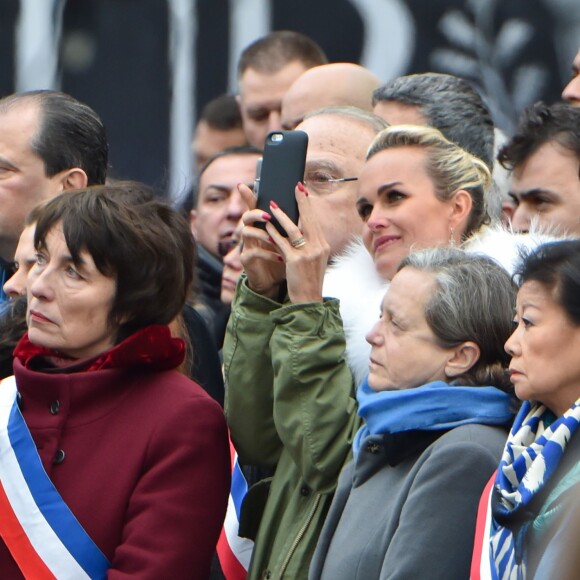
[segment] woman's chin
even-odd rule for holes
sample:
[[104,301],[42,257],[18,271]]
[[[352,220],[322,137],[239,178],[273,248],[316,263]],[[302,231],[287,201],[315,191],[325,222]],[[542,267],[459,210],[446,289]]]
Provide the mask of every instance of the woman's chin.
[[374,376],[373,373],[370,373],[367,382],[372,391],[379,392],[387,390],[392,390],[392,386],[388,383],[382,378]]
[[50,340],[47,340],[47,338],[43,332],[31,326],[28,330],[28,338],[31,343],[36,346],[42,348],[52,349],[53,347]]
[[379,275],[383,280],[388,281],[392,280],[397,271],[397,269],[400,263],[404,258],[402,256],[400,259],[394,256],[388,256],[380,255],[375,257],[375,267]]

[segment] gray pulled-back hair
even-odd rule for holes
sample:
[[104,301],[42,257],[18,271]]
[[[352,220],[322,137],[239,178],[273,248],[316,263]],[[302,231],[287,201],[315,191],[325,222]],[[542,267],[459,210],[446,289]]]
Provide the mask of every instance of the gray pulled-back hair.
[[425,307],[425,316],[428,324],[442,346],[448,349],[470,340],[480,347],[480,357],[469,371],[455,379],[463,384],[477,386],[491,385],[512,392],[507,371],[510,358],[503,346],[511,334],[517,289],[508,272],[492,259],[484,255],[470,254],[455,248],[433,248],[412,253],[400,263],[398,271],[406,267],[433,274],[437,286]]

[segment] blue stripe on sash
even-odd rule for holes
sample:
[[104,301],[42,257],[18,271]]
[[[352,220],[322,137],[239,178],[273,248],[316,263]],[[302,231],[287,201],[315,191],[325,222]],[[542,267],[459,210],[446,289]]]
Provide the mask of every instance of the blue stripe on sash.
[[9,416],[8,435],[17,460],[34,499],[39,509],[46,520],[67,549],[91,579],[98,579],[105,578],[107,570],[110,566],[108,560],[85,531],[63,500],[44,470],[33,439],[15,402]]
[[242,507],[243,500],[247,492],[247,483],[243,474],[237,458],[236,459],[232,474],[231,489],[230,493],[234,504],[238,522],[240,521],[241,505]]

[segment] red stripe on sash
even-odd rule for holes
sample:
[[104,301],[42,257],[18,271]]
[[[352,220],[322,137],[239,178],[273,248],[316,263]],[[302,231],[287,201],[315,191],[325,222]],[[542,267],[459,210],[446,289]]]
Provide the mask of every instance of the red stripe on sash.
[[217,546],[217,550],[222,571],[227,580],[244,580],[247,576],[247,572],[234,554],[228,541],[225,530],[222,528]]
[[3,515],[0,518],[0,534],[22,573],[27,578],[32,578],[35,580],[55,580],[56,578],[38,555],[27,536],[24,532],[17,518],[7,497],[1,482],[0,483],[0,513]]
[[[497,469],[492,475],[485,487],[480,498],[477,515],[474,544],[471,568],[470,580],[480,580],[481,576],[481,560],[483,552],[483,546],[488,544],[488,530],[486,526],[486,522],[490,498],[497,472]],[[489,553],[486,551],[486,557],[489,558]]]

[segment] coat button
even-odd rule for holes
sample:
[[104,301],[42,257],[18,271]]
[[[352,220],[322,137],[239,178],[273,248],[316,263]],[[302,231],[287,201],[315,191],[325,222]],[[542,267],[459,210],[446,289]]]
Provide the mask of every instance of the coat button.
[[52,402],[50,406],[50,413],[53,415],[55,415],[59,413],[60,407],[60,403],[58,399]]
[[305,485],[301,487],[300,491],[301,495],[305,497],[309,495],[311,490],[310,489],[308,486]]
[[66,455],[63,449],[58,449],[53,460],[53,464],[57,465],[62,463],[64,460]]
[[368,442],[366,448],[367,452],[374,454],[378,453],[380,449],[380,445],[378,443],[374,442]]

